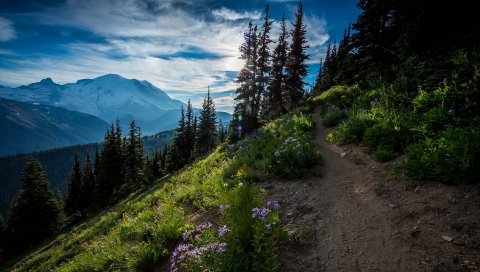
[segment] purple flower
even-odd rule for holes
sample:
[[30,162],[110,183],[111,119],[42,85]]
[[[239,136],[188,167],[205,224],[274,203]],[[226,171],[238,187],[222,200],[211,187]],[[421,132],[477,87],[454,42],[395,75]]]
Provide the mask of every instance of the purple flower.
[[218,237],[222,238],[220,237],[222,237],[227,233],[231,231],[226,225],[222,226],[218,229]]
[[224,214],[222,213],[226,212],[224,211],[230,208],[231,206],[227,204],[228,205],[220,205],[219,208],[220,213]]
[[252,218],[256,218],[262,220],[262,221],[266,219],[266,218],[270,212],[270,209],[266,208],[253,208],[252,211]]
[[195,230],[196,232],[200,232],[205,229],[207,228],[211,228],[213,225],[209,222],[205,222],[201,224],[196,227]]
[[196,226],[194,230],[185,231],[182,235],[183,240],[186,241],[187,241],[193,238],[195,240],[199,240],[200,238],[200,234],[203,230],[207,228],[211,228],[213,225],[209,222],[205,222],[201,224],[197,226]]
[[280,206],[278,202],[279,201],[273,200],[269,200],[268,202],[267,200],[266,206],[272,209],[277,211],[280,210]]

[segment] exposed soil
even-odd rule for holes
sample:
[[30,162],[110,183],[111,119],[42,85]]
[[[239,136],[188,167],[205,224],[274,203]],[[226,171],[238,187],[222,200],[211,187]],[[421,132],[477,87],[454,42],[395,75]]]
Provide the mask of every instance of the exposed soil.
[[266,188],[271,198],[279,200],[283,210],[283,227],[295,237],[294,241],[280,247],[279,258],[283,271],[480,271],[480,186],[453,187],[431,182],[419,187],[412,186],[401,176],[393,175],[391,168],[395,162],[384,164],[376,162],[362,151],[361,147],[354,145],[345,146],[339,148],[325,141],[328,130],[321,125],[318,109],[313,116],[317,125],[315,143],[324,156],[323,177],[313,177],[300,180],[284,181],[270,180],[259,185]]

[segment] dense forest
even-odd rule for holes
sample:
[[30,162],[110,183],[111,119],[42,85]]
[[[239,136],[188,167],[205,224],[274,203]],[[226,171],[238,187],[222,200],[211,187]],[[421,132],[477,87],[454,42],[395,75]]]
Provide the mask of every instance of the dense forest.
[[[0,213],[4,216],[6,216],[13,197],[19,192],[22,178],[22,169],[24,168],[27,158],[31,155],[39,159],[44,167],[52,190],[56,195],[66,191],[68,187],[69,178],[73,165],[74,154],[77,153],[82,167],[84,167],[87,152],[93,156],[96,144],[86,144],[53,149],[38,152],[30,154],[22,154],[0,157],[0,178],[2,189],[0,196]],[[170,144],[174,131],[166,131],[150,136],[142,137],[145,153],[151,155],[163,149],[165,145]],[[103,144],[98,142],[98,147],[101,151]]]

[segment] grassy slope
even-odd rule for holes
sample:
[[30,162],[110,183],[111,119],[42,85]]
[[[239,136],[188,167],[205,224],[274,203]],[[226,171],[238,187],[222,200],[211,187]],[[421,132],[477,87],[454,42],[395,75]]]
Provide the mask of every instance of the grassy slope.
[[286,168],[296,169],[295,176],[303,175],[305,171],[320,160],[320,155],[309,141],[313,127],[312,121],[304,115],[292,113],[269,124],[253,136],[234,145],[220,147],[207,157],[196,162],[175,174],[161,180],[152,186],[122,202],[89,221],[78,226],[68,233],[60,235],[46,245],[36,250],[5,270],[22,271],[88,271],[96,270],[101,271],[109,270],[134,271],[149,269],[163,259],[167,259],[173,248],[178,243],[187,223],[188,214],[193,211],[217,209],[220,204],[230,204],[232,192],[244,182],[253,181],[270,176],[283,175]]

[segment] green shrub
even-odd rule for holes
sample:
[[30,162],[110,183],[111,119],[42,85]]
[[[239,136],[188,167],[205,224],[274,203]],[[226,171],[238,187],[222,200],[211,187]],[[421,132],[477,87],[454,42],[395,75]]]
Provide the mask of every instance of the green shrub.
[[392,159],[399,154],[396,153],[391,149],[387,147],[381,146],[374,151],[374,157],[376,161],[381,162],[386,162]]
[[275,151],[270,171],[273,175],[289,179],[305,176],[307,170],[321,161],[321,154],[311,143],[299,138],[289,137],[282,144],[279,150]]
[[371,125],[371,121],[364,118],[358,118],[354,117],[346,121],[336,128],[331,131],[327,136],[327,140],[337,145],[343,145],[353,143],[357,143],[361,141],[366,129]]
[[324,92],[318,96],[312,99],[320,105],[324,107],[333,106],[340,108],[350,108],[356,98],[360,92],[360,89],[356,86],[349,87],[343,86],[335,86]]
[[428,180],[438,180],[448,184],[453,184],[458,185],[476,182],[480,177],[480,173],[478,170],[480,166],[480,133],[460,129],[449,129],[441,133],[436,139],[426,138],[418,144],[413,144],[407,147],[406,152],[406,159],[399,167],[399,169],[405,171],[408,177],[412,179],[414,182],[421,183]]
[[345,111],[341,110],[334,106],[330,107],[329,107],[324,115],[323,120],[323,125],[326,127],[332,127],[337,125],[341,123],[347,116]]

